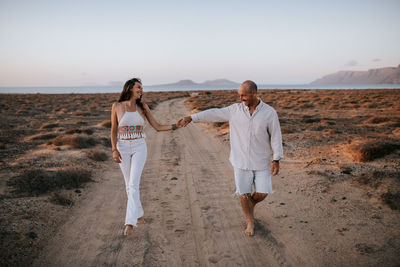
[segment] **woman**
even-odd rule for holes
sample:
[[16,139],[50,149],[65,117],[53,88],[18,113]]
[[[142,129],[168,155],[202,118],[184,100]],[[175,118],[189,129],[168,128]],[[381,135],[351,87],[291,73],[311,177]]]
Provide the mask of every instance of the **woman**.
[[126,214],[124,235],[131,235],[133,232],[133,227],[140,223],[144,223],[143,216],[144,212],[140,200],[140,194],[139,187],[141,175],[146,160],[147,150],[145,139],[145,133],[143,132],[145,117],[154,129],[158,131],[176,130],[176,124],[168,125],[161,125],[156,121],[152,115],[148,105],[141,101],[143,90],[141,79],[134,78],[126,82],[120,95],[119,100],[112,105],[111,122],[111,138],[113,157],[114,161],[119,163],[121,169],[124,177],[128,199]]

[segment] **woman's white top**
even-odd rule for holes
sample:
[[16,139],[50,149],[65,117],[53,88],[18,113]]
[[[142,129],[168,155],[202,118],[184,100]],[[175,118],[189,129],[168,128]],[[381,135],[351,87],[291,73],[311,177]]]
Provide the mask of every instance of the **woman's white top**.
[[145,121],[138,111],[130,112],[126,111],[126,105],[121,104],[121,110],[123,105],[125,111],[118,125],[118,134],[117,136],[118,140],[127,140],[132,139],[145,138],[146,136],[144,132],[144,127]]

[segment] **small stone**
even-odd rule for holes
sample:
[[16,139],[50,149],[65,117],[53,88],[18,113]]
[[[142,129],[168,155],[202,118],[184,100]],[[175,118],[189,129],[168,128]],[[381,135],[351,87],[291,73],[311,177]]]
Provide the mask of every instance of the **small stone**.
[[178,178],[177,177],[173,177],[169,180],[178,180]]
[[347,198],[346,197],[342,197],[342,200],[346,200]]
[[31,231],[32,232],[30,232],[26,234],[29,238],[33,239],[36,239],[38,237],[36,233]]
[[285,205],[285,203],[281,202],[280,205]]
[[80,194],[82,192],[78,189],[76,189],[75,192],[76,193]]

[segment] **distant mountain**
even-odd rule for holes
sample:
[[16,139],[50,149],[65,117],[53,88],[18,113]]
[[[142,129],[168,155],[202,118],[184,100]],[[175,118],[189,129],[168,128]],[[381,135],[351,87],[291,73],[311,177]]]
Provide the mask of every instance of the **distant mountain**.
[[208,80],[200,84],[205,85],[212,85],[229,86],[238,86],[239,84],[235,82],[225,79],[218,79],[214,80]]
[[367,71],[339,71],[339,72],[327,75],[310,83],[311,84],[317,84],[315,85],[324,84],[400,84],[400,65],[397,67],[388,67],[375,69],[371,69]]
[[202,83],[197,83],[191,80],[181,80],[175,83],[165,84],[161,84],[156,86],[192,86],[197,85],[216,86],[238,86],[239,84],[235,82],[225,79],[217,79],[215,80],[208,80]]
[[184,86],[199,85],[191,80],[181,80],[175,83],[166,84],[162,84],[160,85],[167,86]]

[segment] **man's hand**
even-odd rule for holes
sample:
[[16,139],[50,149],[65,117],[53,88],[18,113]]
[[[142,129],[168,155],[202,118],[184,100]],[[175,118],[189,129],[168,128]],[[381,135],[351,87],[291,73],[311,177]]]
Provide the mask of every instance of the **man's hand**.
[[180,127],[184,127],[188,125],[192,120],[191,116],[187,116],[187,117],[182,118],[178,121],[177,126]]
[[279,162],[273,161],[272,160],[271,168],[271,172],[273,176],[277,175],[279,172]]

